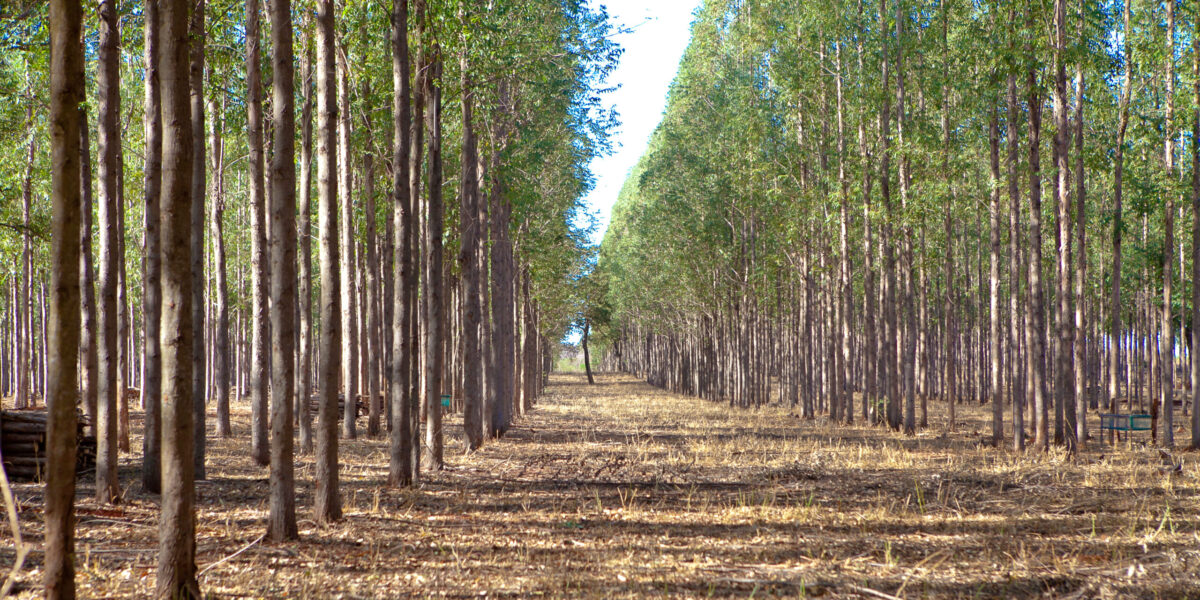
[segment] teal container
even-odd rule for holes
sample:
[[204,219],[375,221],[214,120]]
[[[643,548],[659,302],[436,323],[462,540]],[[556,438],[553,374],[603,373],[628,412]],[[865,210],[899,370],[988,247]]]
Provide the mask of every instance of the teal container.
[[441,395],[441,404],[443,408],[450,408],[451,404],[451,395],[445,394],[447,395]]

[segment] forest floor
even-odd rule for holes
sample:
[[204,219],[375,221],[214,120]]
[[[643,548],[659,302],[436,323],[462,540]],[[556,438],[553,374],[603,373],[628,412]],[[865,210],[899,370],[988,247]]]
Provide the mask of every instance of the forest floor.
[[[575,374],[554,376],[538,407],[501,441],[465,457],[458,420],[447,421],[447,470],[424,476],[418,489],[386,489],[386,440],[341,441],[345,519],[337,526],[319,527],[311,520],[313,457],[298,457],[297,478],[301,541],[281,544],[258,542],[266,523],[267,472],[249,461],[248,404],[235,403],[235,439],[209,439],[209,481],[198,483],[198,562],[204,592],[223,598],[540,597],[656,597],[1065,598],[1200,598],[1200,454],[1181,453],[1182,472],[1169,473],[1158,451],[1142,444],[1091,450],[1074,460],[1057,451],[1020,456],[981,444],[989,428],[983,408],[964,405],[959,426],[948,435],[939,421],[913,438],[870,426],[833,426],[823,419],[803,421],[785,406],[733,411],[726,406],[663,392],[625,375],[601,375],[594,387]],[[81,598],[146,598],[154,587],[157,499],[141,491],[134,452],[120,461],[125,502],[102,508],[91,499],[92,484],[80,482],[77,575]],[[41,486],[17,484],[25,539],[41,542]],[[40,595],[40,550],[33,553],[18,581],[20,598]],[[7,570],[15,554],[7,527],[0,541],[0,568]]]

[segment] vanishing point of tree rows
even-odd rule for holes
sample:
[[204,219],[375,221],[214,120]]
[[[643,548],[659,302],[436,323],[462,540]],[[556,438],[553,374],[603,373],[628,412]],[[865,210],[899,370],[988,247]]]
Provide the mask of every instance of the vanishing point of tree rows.
[[[443,468],[443,413],[462,411],[468,452],[505,433],[516,416],[532,409],[550,367],[550,343],[576,318],[578,281],[589,260],[581,198],[593,184],[586,164],[604,151],[615,119],[599,103],[602,81],[617,59],[606,14],[580,1],[236,0],[23,0],[0,7],[0,175],[4,293],[0,305],[0,382],[17,407],[48,406],[44,578],[47,598],[74,598],[73,513],[78,418],[96,437],[95,493],[100,503],[119,503],[124,482],[161,495],[159,598],[201,597],[195,574],[194,479],[205,478],[205,438],[232,435],[230,399],[249,397],[251,456],[271,474],[267,536],[276,541],[297,538],[294,455],[315,452],[315,522],[339,520],[338,440],[364,435],[390,439],[389,485],[412,486],[422,472]],[[117,453],[129,451],[131,402],[145,410],[140,483],[117,479]],[[206,423],[206,407],[215,407],[215,424]]]
[[1088,413],[1151,414],[1153,440],[1169,449],[1190,418],[1191,448],[1200,448],[1200,353],[1193,351],[1200,315],[1200,85],[1200,3],[1169,0],[966,2],[951,0],[856,0],[820,3],[779,0],[707,0],[699,12],[661,125],[623,189],[601,249],[595,278],[603,299],[594,340],[605,347],[605,364],[644,376],[658,386],[742,407],[780,401],[810,418],[820,414],[845,423],[861,419],[913,434],[931,421],[931,408],[951,428],[962,402],[991,405],[991,443],[1077,450],[1100,435]]

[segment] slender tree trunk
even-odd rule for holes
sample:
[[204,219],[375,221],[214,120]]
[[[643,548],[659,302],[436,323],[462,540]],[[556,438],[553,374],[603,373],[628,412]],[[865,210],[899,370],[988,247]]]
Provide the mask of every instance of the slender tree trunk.
[[145,92],[144,234],[143,317],[144,323],[142,401],[144,412],[143,462],[142,485],[149,493],[159,493],[161,489],[161,351],[160,347],[161,275],[160,210],[162,132],[158,62],[158,0],[145,0],[143,8],[147,24],[144,32]]
[[582,346],[584,358],[584,365],[589,385],[594,385],[595,381],[594,380],[590,363],[590,358],[588,342],[589,341],[590,323],[589,321],[585,319],[583,329],[582,342]]
[[425,397],[426,419],[425,444],[428,450],[424,460],[425,468],[431,471],[441,470],[444,466],[443,453],[442,414],[440,396],[443,386],[444,356],[442,351],[443,325],[443,304],[444,288],[442,250],[443,224],[442,173],[441,88],[442,60],[440,47],[435,41],[430,51],[430,74],[424,79],[425,95],[429,103],[429,108],[425,116],[429,139],[428,190],[428,213],[424,235],[429,254],[425,263],[427,288],[425,295],[426,304],[425,371]]
[[992,184],[989,206],[989,317],[990,401],[992,405],[992,427],[993,445],[999,449],[1004,440],[1001,369],[1000,283],[1001,227],[1001,204],[998,108],[994,108],[989,123],[989,165]]
[[1042,103],[1037,82],[1036,72],[1031,70],[1028,75],[1029,109],[1030,119],[1029,164],[1030,190],[1030,229],[1028,268],[1029,296],[1026,334],[1028,371],[1031,381],[1036,422],[1035,446],[1048,450],[1049,442],[1048,418],[1049,414],[1046,399],[1046,375],[1045,354],[1046,336],[1044,298],[1041,280],[1042,242],[1041,233],[1041,211],[1040,132]]
[[247,120],[250,218],[251,224],[251,341],[250,378],[252,416],[251,421],[251,455],[256,465],[265,466],[270,463],[268,432],[268,397],[269,375],[267,367],[269,338],[267,287],[268,280],[266,219],[267,213],[263,176],[264,166],[263,138],[259,0],[246,0],[246,34]]
[[[1190,450],[1200,450],[1200,325],[1200,285],[1200,144],[1192,143],[1192,206],[1193,210],[1192,249],[1192,341],[1190,352],[1192,382],[1191,415],[1191,437]],[[1200,19],[1197,19],[1192,34],[1193,46],[1194,106],[1192,140],[1200,140]]]
[[117,212],[121,209],[118,199],[119,174],[118,151],[121,135],[119,124],[120,101],[119,60],[119,38],[115,0],[102,0],[99,8],[100,24],[97,83],[99,96],[98,111],[99,178],[100,186],[99,212],[101,257],[99,279],[100,288],[99,325],[100,338],[99,359],[100,377],[98,387],[96,491],[97,501],[104,503],[116,502],[121,495],[117,475],[117,420],[118,390],[117,284],[120,257],[118,253],[120,235]]
[[219,105],[210,97],[208,110],[213,116],[210,141],[214,179],[211,210],[210,233],[213,245],[214,292],[216,305],[213,341],[213,391],[216,402],[216,433],[219,437],[228,438],[232,436],[229,402],[230,388],[230,371],[229,310],[226,249],[224,239],[224,215],[225,209],[224,172],[225,164],[223,134],[223,115],[224,101]]
[[192,234],[191,217],[193,163],[189,75],[188,0],[160,0],[160,77],[162,84],[163,151],[162,222],[163,269],[162,274],[162,370],[163,378],[162,443],[162,497],[160,522],[157,596],[162,599],[201,598],[195,575],[194,443],[192,358],[194,329],[191,314],[193,298],[190,267]]
[[89,435],[95,436],[97,403],[98,366],[97,337],[97,321],[93,263],[92,228],[93,187],[88,119],[82,104],[79,111],[81,189],[81,295],[82,338],[80,350],[80,367],[82,371],[82,403],[88,425],[86,429]]
[[313,430],[311,410],[312,377],[312,256],[311,251],[312,227],[311,220],[313,91],[312,46],[309,40],[309,12],[305,12],[301,41],[302,51],[300,61],[302,76],[302,99],[299,199],[300,215],[298,241],[299,263],[301,271],[299,278],[299,353],[297,395],[299,399],[299,439],[302,453],[310,455],[313,451]]
[[[1161,442],[1164,448],[1172,448],[1174,444],[1173,408],[1174,402],[1174,331],[1171,307],[1173,250],[1174,246],[1174,191],[1164,193],[1164,242],[1162,255],[1163,299],[1160,320],[1161,330],[1160,334],[1162,378],[1160,400],[1161,430]],[[1166,107],[1164,127],[1164,164],[1168,178],[1174,178],[1175,134],[1174,130],[1175,88],[1175,0],[1166,0],[1167,46],[1164,57],[1166,69]]]
[[44,520],[44,575],[45,597],[49,600],[71,600],[75,597],[74,574],[74,521],[76,438],[77,371],[81,331],[80,293],[81,279],[81,213],[91,206],[82,202],[85,193],[81,184],[81,156],[86,156],[86,118],[82,108],[84,100],[84,58],[81,44],[82,12],[80,3],[66,0],[51,0],[49,9],[51,46],[50,67],[51,196],[52,208],[51,292],[48,349],[49,370],[56,375],[49,382],[47,399],[47,463]]
[[[363,188],[365,223],[365,263],[361,272],[365,272],[364,294],[362,298],[365,309],[366,318],[363,343],[366,378],[364,389],[369,409],[367,436],[376,437],[380,434],[380,364],[384,357],[381,332],[379,267],[377,250],[376,211],[374,196],[374,161],[372,135],[373,128],[369,109],[363,112],[363,127],[366,137],[367,151],[363,154],[364,174]],[[371,98],[371,92],[368,79],[363,77],[362,88],[363,98]]]
[[[483,445],[483,390],[482,367],[484,363],[480,345],[480,326],[482,307],[480,303],[480,272],[478,260],[480,242],[478,150],[473,121],[474,96],[467,41],[464,37],[460,58],[460,72],[462,96],[462,138],[460,196],[460,232],[461,250],[458,258],[463,282],[463,321],[462,334],[465,348],[462,359],[467,366],[463,372],[463,422],[468,452],[473,452]],[[465,24],[469,21],[472,12],[463,9],[460,15]],[[435,105],[433,114],[439,109]]]
[[[498,438],[506,433],[512,420],[515,386],[515,342],[516,328],[515,275],[512,243],[510,233],[511,207],[500,176],[500,148],[493,148],[488,171],[490,178],[489,202],[491,249],[490,255],[492,278],[492,345],[494,353],[495,376],[490,382],[492,403],[491,422],[491,433]],[[500,86],[501,103],[507,102],[508,86],[502,82]],[[500,126],[497,138],[503,139],[507,134],[507,126]]]
[[338,474],[337,403],[340,362],[340,290],[337,233],[337,170],[336,75],[334,45],[334,0],[317,0],[317,19],[318,179],[318,213],[321,295],[321,324],[318,373],[319,399],[317,442],[315,509],[317,523],[325,523],[340,520],[342,516]]
[[[1074,434],[1077,448],[1081,451],[1087,446],[1087,395],[1088,369],[1087,336],[1090,332],[1085,315],[1086,306],[1084,292],[1084,285],[1087,276],[1088,260],[1086,241],[1085,167],[1083,150],[1084,122],[1084,91],[1083,66],[1081,62],[1077,64],[1076,79],[1076,122],[1075,126],[1076,186],[1075,243],[1077,258],[1073,279],[1075,301],[1074,372],[1075,383],[1074,394],[1076,425]],[[1079,33],[1082,38],[1083,19],[1081,14],[1079,25]]]
[[413,436],[413,399],[411,395],[411,377],[414,347],[409,332],[413,315],[413,309],[408,282],[414,267],[413,254],[410,241],[414,228],[413,202],[410,193],[409,169],[411,132],[410,93],[410,73],[408,49],[408,0],[392,0],[391,43],[393,74],[393,153],[392,164],[393,184],[392,195],[394,228],[397,233],[397,240],[393,249],[393,276],[398,284],[396,296],[387,300],[393,302],[393,349],[390,370],[390,408],[393,424],[389,440],[389,486],[410,486],[415,480]]
[[271,253],[271,303],[272,365],[270,476],[270,496],[267,535],[273,542],[298,538],[295,508],[293,413],[295,377],[296,259],[296,199],[293,50],[291,0],[270,0],[273,89],[274,152],[271,167],[270,229],[272,234]]
[[351,180],[351,132],[349,82],[345,40],[339,35],[335,50],[337,75],[338,121],[338,195],[340,202],[340,278],[342,337],[342,379],[344,395],[342,436],[347,439],[356,439],[357,401],[359,390],[357,307],[355,288],[356,259],[353,220],[354,213]]
[[1116,145],[1114,151],[1114,178],[1113,245],[1110,308],[1110,345],[1107,396],[1110,411],[1115,413],[1118,409],[1118,385],[1122,345],[1121,315],[1122,241],[1124,231],[1123,212],[1123,183],[1125,138],[1129,119],[1129,108],[1132,92],[1132,45],[1127,37],[1131,35],[1131,13],[1134,0],[1125,0],[1123,9],[1124,31],[1123,41],[1125,62],[1124,79],[1118,107],[1119,116]]
[[1072,314],[1071,259],[1072,251],[1070,169],[1070,128],[1068,111],[1065,57],[1066,0],[1055,0],[1053,19],[1054,48],[1053,53],[1054,73],[1053,116],[1055,124],[1054,147],[1057,233],[1056,319],[1057,335],[1055,370],[1055,443],[1066,443],[1070,452],[1076,450],[1074,411],[1074,404],[1066,401],[1074,398],[1074,374],[1073,357],[1074,335]]
[[205,14],[206,0],[194,0],[189,29],[191,43],[189,69],[190,85],[191,132],[193,150],[190,211],[191,239],[190,271],[192,286],[191,323],[194,333],[192,340],[192,401],[195,451],[193,455],[195,478],[201,480],[206,479],[205,459],[206,455],[206,422],[205,413],[207,397],[205,353],[204,240],[206,174],[204,78],[206,43]]

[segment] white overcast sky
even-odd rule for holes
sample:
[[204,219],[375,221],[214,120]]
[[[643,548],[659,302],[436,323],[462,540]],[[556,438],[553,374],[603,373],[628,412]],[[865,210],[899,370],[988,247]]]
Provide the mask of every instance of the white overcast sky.
[[692,15],[702,0],[596,0],[597,4],[605,5],[613,22],[631,31],[616,36],[616,41],[624,50],[618,66],[610,77],[609,84],[621,86],[604,99],[618,110],[621,125],[615,136],[614,154],[593,161],[592,169],[597,179],[596,188],[585,198],[591,211],[597,215],[600,225],[593,239],[596,244],[600,242],[608,225],[612,208],[628,174],[646,149],[650,136],[662,118],[669,86],[675,76],[683,53],[689,41]]

